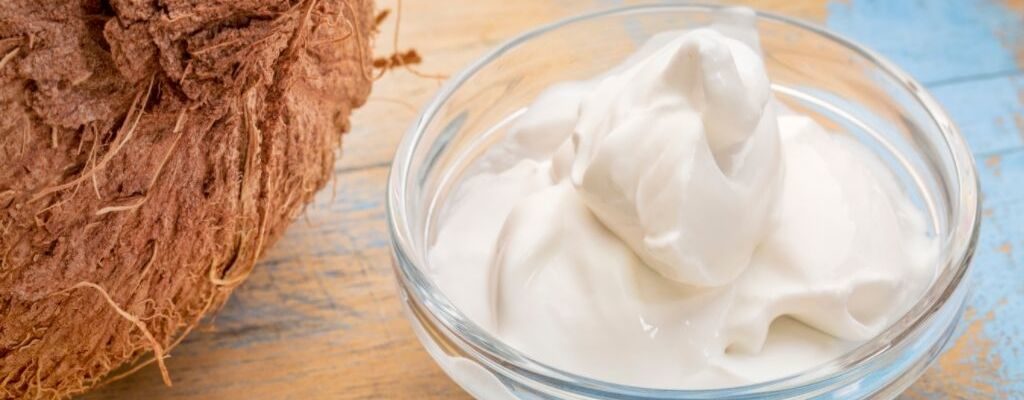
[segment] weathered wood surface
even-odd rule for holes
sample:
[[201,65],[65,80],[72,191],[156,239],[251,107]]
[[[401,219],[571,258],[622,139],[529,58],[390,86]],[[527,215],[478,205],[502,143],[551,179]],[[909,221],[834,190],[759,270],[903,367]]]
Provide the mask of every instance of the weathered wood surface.
[[[197,399],[293,399],[456,398],[466,397],[429,359],[401,314],[391,274],[383,204],[385,177],[393,150],[416,112],[440,84],[399,70],[380,79],[367,106],[356,113],[353,132],[345,139],[345,154],[336,167],[335,198],[329,188],[268,254],[223,310],[174,350],[168,364],[176,385],[164,388],[154,367],[90,394],[84,398]],[[773,1],[746,2],[758,7],[819,22],[880,51],[924,82],[947,108],[966,135],[978,159],[985,199],[983,229],[975,264],[974,291],[965,332],[935,366],[904,395],[910,399],[981,398],[1024,398],[1024,229],[1024,62],[1024,1],[980,1]],[[448,75],[502,41],[533,26],[592,9],[631,3],[613,0],[453,0],[447,1],[405,0],[402,17],[400,48],[416,48],[427,58],[420,70]],[[384,27],[376,45],[379,55],[392,52],[393,17]],[[379,6],[395,9],[394,0],[382,0]]]

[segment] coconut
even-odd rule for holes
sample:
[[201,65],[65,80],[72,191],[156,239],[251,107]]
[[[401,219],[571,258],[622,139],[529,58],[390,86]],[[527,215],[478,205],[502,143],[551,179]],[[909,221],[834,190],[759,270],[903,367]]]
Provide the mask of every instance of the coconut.
[[205,315],[219,307],[250,272],[258,258],[329,179],[350,111],[364,103],[371,87],[372,0],[0,0],[0,398],[66,397],[141,367],[155,362],[169,385],[172,381],[162,362],[168,352]]

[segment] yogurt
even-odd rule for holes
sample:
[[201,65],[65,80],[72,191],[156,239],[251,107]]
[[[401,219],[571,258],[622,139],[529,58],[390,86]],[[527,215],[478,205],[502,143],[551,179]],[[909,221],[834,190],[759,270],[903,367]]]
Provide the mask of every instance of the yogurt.
[[882,161],[856,140],[824,129],[810,118],[788,110],[773,97],[749,11],[732,11],[712,27],[658,34],[620,65],[590,81],[561,83],[548,89],[512,124],[504,140],[492,147],[446,202],[428,256],[429,273],[455,306],[482,328],[534,359],[560,369],[609,382],[653,388],[708,389],[751,384],[802,372],[835,358],[890,326],[916,302],[933,279],[938,247],[924,220]]

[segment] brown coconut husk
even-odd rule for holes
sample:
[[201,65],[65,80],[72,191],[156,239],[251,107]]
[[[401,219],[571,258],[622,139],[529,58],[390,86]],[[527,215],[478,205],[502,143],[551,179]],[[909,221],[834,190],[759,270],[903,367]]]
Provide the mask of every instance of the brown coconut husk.
[[103,382],[111,371],[132,362],[158,364],[168,385],[172,382],[163,362],[168,350],[209,311],[218,308],[250,272],[262,251],[270,245],[331,176],[334,158],[351,110],[365,102],[372,81],[370,43],[374,22],[372,0],[0,0],[0,398],[67,397]]

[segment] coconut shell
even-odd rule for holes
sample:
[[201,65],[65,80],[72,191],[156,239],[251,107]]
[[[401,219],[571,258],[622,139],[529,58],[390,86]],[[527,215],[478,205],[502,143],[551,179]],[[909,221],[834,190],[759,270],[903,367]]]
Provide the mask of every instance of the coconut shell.
[[258,258],[329,179],[350,111],[364,103],[371,87],[372,0],[0,0],[0,398],[69,397],[135,368],[154,363],[172,383],[163,362],[169,350],[205,315],[219,307],[250,272]]

